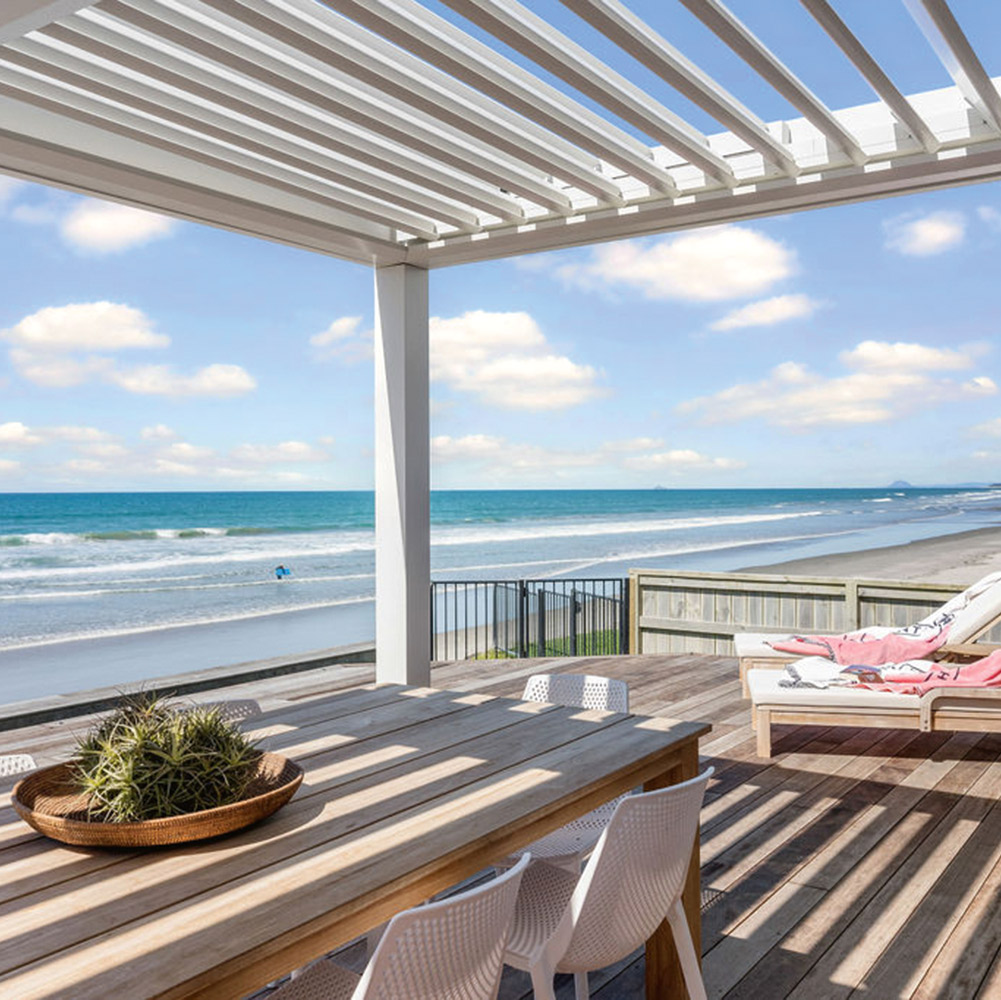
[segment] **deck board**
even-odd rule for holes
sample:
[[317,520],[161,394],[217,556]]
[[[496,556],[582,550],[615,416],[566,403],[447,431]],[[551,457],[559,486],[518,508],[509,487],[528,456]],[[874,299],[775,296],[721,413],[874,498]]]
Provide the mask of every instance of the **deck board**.
[[[454,662],[435,667],[433,685],[481,695],[517,695],[530,673],[554,670],[603,674],[628,680],[634,712],[710,722],[715,728],[702,744],[703,761],[716,767],[703,813],[703,949],[707,991],[714,1000],[819,1000],[872,997],[908,1000],[964,1000],[1001,997],[1001,737],[991,734],[922,734],[913,731],[776,726],[772,760],[756,757],[748,704],[741,699],[735,660],[698,654]],[[312,698],[373,680],[372,666],[324,668],[200,694],[197,699],[256,697],[265,713],[259,724],[266,732],[268,710],[298,705],[295,736],[270,736],[294,753],[308,753]],[[30,752],[43,764],[63,758],[89,720],[82,718],[0,733],[0,752]],[[639,1000],[643,995],[643,957],[639,954],[591,977],[593,1000]],[[33,877],[31,848],[11,826],[0,828],[0,858],[7,858],[11,875]],[[500,1000],[528,1000],[531,994],[527,975],[507,972]],[[359,694],[358,723],[380,710],[378,696]],[[100,867],[76,855],[67,855],[67,876]],[[557,996],[563,1000],[573,997],[571,977],[558,977]]]

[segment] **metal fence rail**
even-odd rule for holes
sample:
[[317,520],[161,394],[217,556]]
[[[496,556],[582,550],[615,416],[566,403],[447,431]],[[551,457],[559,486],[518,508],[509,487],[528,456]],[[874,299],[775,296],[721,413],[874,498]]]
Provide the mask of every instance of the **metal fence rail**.
[[433,660],[543,656],[616,655],[628,652],[629,614],[628,580],[621,578],[593,579],[473,581],[432,582],[431,587],[431,634]]

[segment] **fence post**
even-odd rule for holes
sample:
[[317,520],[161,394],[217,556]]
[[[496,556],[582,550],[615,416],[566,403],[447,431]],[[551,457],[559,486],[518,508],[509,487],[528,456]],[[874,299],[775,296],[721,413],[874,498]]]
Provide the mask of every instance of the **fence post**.
[[631,582],[629,578],[622,578],[620,591],[621,597],[619,604],[620,608],[619,633],[618,652],[623,655],[630,653],[630,614]]
[[537,646],[536,655],[543,657],[547,655],[546,647],[547,637],[547,614],[545,596],[545,587],[543,586],[537,592]]
[[569,608],[570,615],[569,630],[569,655],[572,657],[577,655],[577,593],[576,588],[571,588]]
[[519,596],[518,607],[518,654],[519,658],[525,658],[527,651],[527,638],[526,634],[527,628],[528,606],[528,589],[524,580],[518,581],[518,592]]
[[629,638],[628,647],[630,653],[637,654],[642,653],[642,644],[640,636],[639,617],[639,598],[640,594],[639,583],[639,571],[632,571],[629,578],[628,602],[629,626]]
[[861,611],[859,599],[859,586],[857,580],[845,580],[845,632],[852,631],[861,627]]

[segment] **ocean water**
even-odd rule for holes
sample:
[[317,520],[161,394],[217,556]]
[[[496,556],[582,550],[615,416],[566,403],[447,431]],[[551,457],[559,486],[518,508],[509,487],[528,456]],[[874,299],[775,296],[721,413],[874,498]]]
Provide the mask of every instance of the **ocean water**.
[[[134,634],[184,625],[243,621],[309,609],[330,611],[329,645],[371,638],[374,583],[373,498],[368,492],[0,494],[0,651],[68,640]],[[933,489],[841,490],[443,491],[432,495],[432,576],[441,580],[623,576],[631,566],[727,570],[789,559],[896,543],[1001,523],[1001,490]],[[292,573],[279,582],[273,572],[279,563]]]

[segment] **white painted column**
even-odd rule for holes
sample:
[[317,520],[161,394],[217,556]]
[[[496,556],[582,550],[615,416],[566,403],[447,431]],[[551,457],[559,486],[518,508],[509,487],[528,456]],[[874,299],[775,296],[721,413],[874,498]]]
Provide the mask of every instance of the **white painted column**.
[[375,504],[376,532],[376,680],[426,686],[430,679],[430,517],[429,512],[430,462],[428,326],[428,271],[409,265],[395,265],[375,269]]

